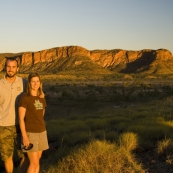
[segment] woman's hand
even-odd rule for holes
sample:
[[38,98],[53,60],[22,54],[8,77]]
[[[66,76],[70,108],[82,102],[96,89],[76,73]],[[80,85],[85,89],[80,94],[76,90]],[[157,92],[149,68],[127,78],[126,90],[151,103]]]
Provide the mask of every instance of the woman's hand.
[[30,142],[27,136],[25,138],[24,136],[22,142],[24,146],[28,147],[30,143]]

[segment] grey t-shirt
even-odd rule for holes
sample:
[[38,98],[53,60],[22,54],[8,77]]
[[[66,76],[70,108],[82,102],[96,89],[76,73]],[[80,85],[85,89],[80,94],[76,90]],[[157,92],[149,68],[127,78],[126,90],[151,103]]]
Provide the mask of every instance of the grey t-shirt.
[[27,81],[24,79],[20,77],[16,76],[16,78],[14,82],[12,83],[8,82],[5,78],[4,76],[4,78],[0,80],[0,126],[9,126],[13,125],[18,124],[18,102],[20,97],[23,93],[25,90]]

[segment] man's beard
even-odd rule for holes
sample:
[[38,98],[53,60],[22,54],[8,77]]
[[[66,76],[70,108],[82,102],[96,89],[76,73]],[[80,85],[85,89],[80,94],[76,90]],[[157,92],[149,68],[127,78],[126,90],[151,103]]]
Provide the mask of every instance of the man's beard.
[[11,73],[13,74],[6,73],[6,75],[8,78],[12,78],[17,74],[15,73]]

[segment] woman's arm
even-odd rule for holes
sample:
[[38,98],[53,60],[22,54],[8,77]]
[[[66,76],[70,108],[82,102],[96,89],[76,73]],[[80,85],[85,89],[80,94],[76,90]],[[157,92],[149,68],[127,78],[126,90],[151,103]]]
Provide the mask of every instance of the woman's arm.
[[29,146],[29,142],[30,143],[28,139],[28,137],[26,133],[25,124],[24,120],[26,111],[26,108],[22,107],[19,107],[19,123],[22,135],[22,139],[23,137],[22,141],[24,146]]

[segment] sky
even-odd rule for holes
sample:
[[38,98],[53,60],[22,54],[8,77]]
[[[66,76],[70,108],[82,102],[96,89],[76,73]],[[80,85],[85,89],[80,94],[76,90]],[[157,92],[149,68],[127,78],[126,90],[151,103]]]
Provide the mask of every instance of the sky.
[[69,46],[80,46],[89,50],[108,49],[106,50],[116,49],[133,50],[152,49],[156,50],[161,48],[169,50],[173,55],[173,0],[0,0],[0,53],[16,53],[30,51],[35,52],[56,47]]

